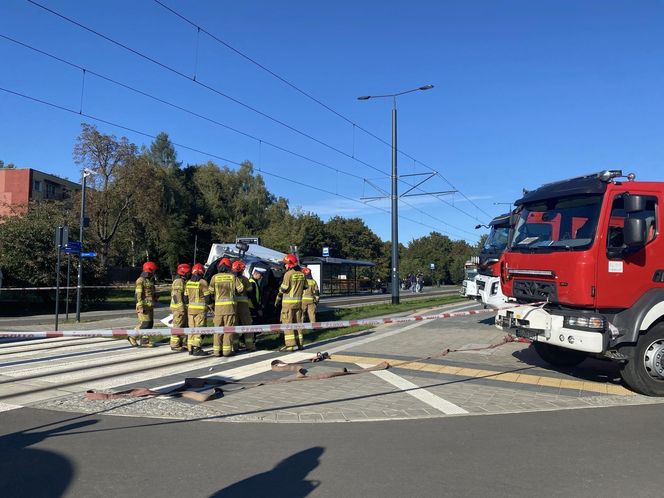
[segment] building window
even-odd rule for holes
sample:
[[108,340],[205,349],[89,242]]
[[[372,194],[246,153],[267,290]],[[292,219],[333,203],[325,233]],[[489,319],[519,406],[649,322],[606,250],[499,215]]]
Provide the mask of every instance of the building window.
[[46,183],[47,196],[50,198],[51,197],[55,197],[56,191],[56,185],[51,183]]
[[36,180],[34,181],[33,182],[33,190],[36,192],[41,192],[41,182]]

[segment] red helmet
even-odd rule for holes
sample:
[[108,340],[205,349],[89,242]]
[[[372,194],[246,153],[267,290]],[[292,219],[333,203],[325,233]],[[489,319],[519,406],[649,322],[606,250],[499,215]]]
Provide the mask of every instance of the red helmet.
[[177,274],[181,276],[184,276],[191,272],[191,268],[189,264],[183,263],[185,264],[179,264],[177,268]]
[[227,257],[225,257],[221,259],[218,264],[218,268],[220,268],[223,266],[224,266],[230,269],[232,265],[232,264],[231,260]]
[[151,261],[148,261],[143,264],[143,272],[151,273],[155,273],[157,269],[157,264]]
[[303,267],[302,270],[302,271],[305,275],[309,275],[311,274],[311,270],[307,267]]
[[232,265],[232,271],[235,272],[243,272],[246,267],[246,266],[244,262],[240,260],[236,260]]
[[204,274],[205,270],[203,265],[199,263],[195,264],[194,264],[191,271],[192,271],[192,274],[197,275],[197,274],[200,275]]
[[289,253],[284,257],[283,262],[287,269],[288,268],[292,268],[298,264],[297,256],[295,254]]

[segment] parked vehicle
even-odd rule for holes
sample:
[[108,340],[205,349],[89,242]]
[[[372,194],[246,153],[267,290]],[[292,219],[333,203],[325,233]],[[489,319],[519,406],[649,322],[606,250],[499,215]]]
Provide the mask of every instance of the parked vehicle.
[[531,338],[539,355],[552,365],[575,366],[590,355],[619,362],[623,380],[629,387],[645,395],[664,396],[664,237],[659,235],[659,224],[664,218],[664,182],[636,182],[633,173],[625,177],[620,170],[607,170],[599,173],[548,184],[526,194],[516,202],[513,237],[500,265],[502,290],[522,304],[497,312],[496,326],[516,331],[517,336]]
[[501,290],[499,274],[499,265],[500,259],[507,247],[510,233],[510,212],[496,217],[489,224],[490,232],[479,255],[478,274],[475,280],[477,288],[477,292],[482,303],[489,307],[498,307],[503,305],[508,300]]
[[478,273],[477,270],[477,266],[479,261],[479,257],[473,257],[464,264],[464,279],[462,283],[462,288],[460,292],[461,295],[470,299],[478,299],[479,296],[475,279]]

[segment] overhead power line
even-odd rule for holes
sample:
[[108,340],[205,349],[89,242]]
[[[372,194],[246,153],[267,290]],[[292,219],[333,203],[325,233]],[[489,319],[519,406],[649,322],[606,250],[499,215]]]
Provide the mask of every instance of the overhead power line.
[[[80,116],[136,134],[152,139],[157,139],[156,135],[146,132],[121,124],[98,117],[80,110],[73,109],[0,86],[0,91],[34,102],[69,113]],[[368,205],[361,201],[345,195],[336,193],[331,191],[289,178],[267,171],[261,167],[254,168],[262,174],[276,178],[295,184],[354,202],[366,207]],[[242,163],[222,156],[218,154],[209,152],[196,147],[172,141],[173,145],[178,147],[223,161],[241,167]],[[438,231],[437,228],[422,222],[400,215],[400,218],[436,231]],[[375,209],[389,214],[389,210],[381,208],[377,206],[369,206]],[[443,233],[446,231],[439,230]]]
[[[144,59],[180,77],[188,80],[251,111],[256,113],[296,133],[348,158],[385,175],[389,176],[387,172],[348,153],[289,124],[213,87],[202,82],[195,77],[191,77],[183,72],[153,58],[114,39],[73,19],[33,0],[26,0],[30,3],[68,22]],[[440,197],[434,196],[437,199],[472,219],[482,222],[482,220],[452,204],[447,202]],[[411,187],[414,186],[399,179],[399,181]],[[432,168],[420,162],[424,166],[435,172]],[[423,190],[418,188],[417,191],[424,192]]]
[[[260,145],[265,144],[279,150],[308,161],[314,164],[345,175],[349,177],[365,181],[364,177],[339,169],[263,139],[220,122],[210,117],[201,114],[166,100],[127,84],[119,81],[80,65],[0,33],[1,38],[33,51],[76,69],[81,70],[84,76],[84,83],[86,74],[93,75],[103,80],[134,92],[186,113],[254,140]],[[473,233],[462,229],[440,219],[406,202],[403,202],[413,209],[457,231],[465,233],[473,237],[477,236]],[[82,93],[79,113],[83,111],[83,91]]]
[[[198,33],[203,32],[217,42],[272,76],[296,91],[324,108],[335,115],[381,143],[391,148],[392,144],[357,123],[311,94],[285,78],[266,66],[219,37],[202,26],[159,0],[152,0],[157,4],[193,27],[196,28]],[[402,150],[398,150],[398,152],[433,172],[459,193],[476,208],[487,216],[492,217],[492,216],[476,204],[455,186],[443,175],[434,169]]]

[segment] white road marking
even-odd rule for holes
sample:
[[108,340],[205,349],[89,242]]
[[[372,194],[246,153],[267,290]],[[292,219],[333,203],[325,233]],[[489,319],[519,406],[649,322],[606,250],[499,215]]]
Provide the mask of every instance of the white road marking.
[[[445,414],[467,414],[468,411],[442,398],[391,372],[386,370],[371,372],[376,376],[426,404],[440,411]],[[363,368],[368,368],[375,365],[356,363]]]
[[9,404],[0,402],[0,412],[10,411],[15,409],[22,408],[22,406],[18,405]]

